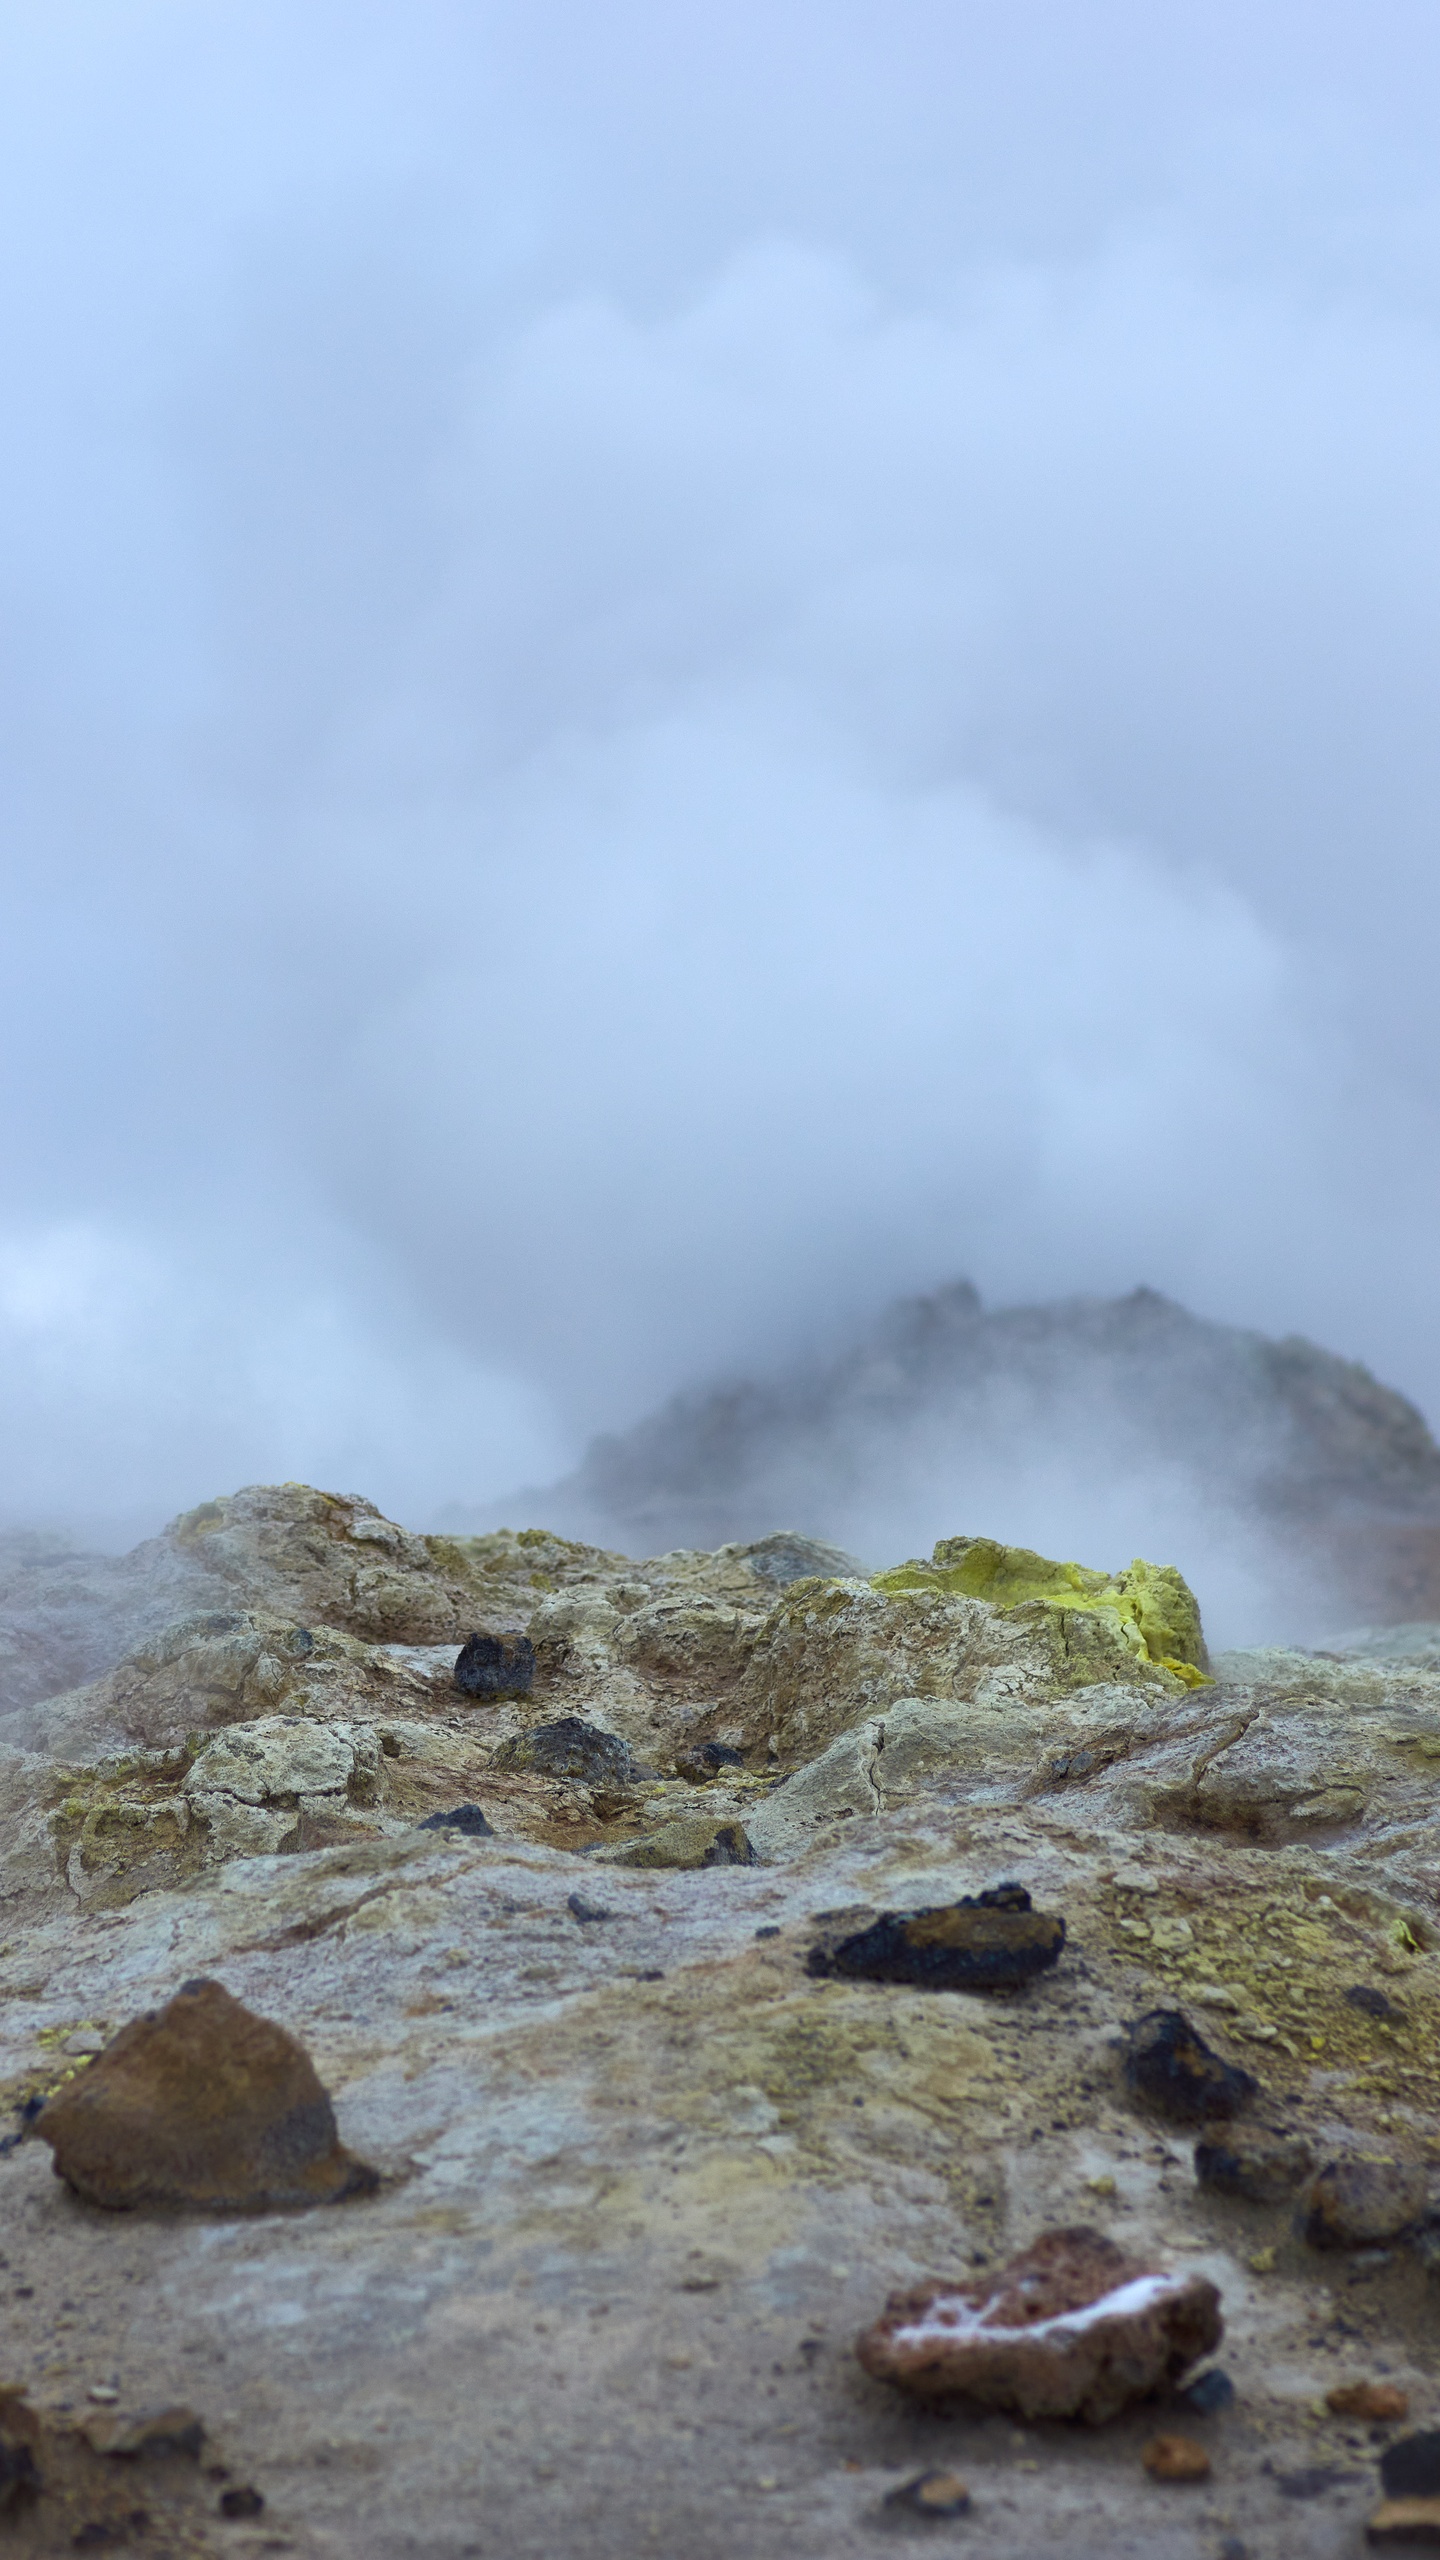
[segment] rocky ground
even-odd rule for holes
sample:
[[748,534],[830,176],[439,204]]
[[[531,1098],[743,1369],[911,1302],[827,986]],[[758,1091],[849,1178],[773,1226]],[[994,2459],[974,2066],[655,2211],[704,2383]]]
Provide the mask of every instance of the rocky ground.
[[[539,1535],[420,1540],[356,1503],[290,1487],[253,1490],[183,1520],[110,1583],[114,1655],[79,1689],[33,1694],[76,1629],[52,1582],[18,1609],[33,1671],[0,1751],[0,2093],[13,2112],[0,2172],[6,2382],[23,2388],[45,2496],[0,2498],[13,2547],[400,2555],[824,2556],[933,2545],[1002,2560],[1323,2560],[1362,2549],[1386,2443],[1440,2422],[1433,2278],[1440,1924],[1440,1650],[1429,1627],[1377,1632],[1323,1655],[1264,1652],[1203,1664],[1178,1583],[1040,1581],[964,1546],[873,1581],[795,1538],[636,1561]],[[118,2029],[204,1977],[302,2041],[375,2188],[308,2212],[106,2211],[56,2178],[37,2103],[73,2092]],[[1146,2268],[1210,2280],[1225,2327],[1197,2408],[1178,2386],[1094,2427],[900,2390],[854,2352],[897,2288],[979,2286],[1050,2227],[1088,2225]],[[833,1954],[883,1913],[949,1905],[1013,1881],[1066,1926],[1062,1953],[1023,1988],[975,1991],[845,1973]],[[1137,2066],[1136,2019],[1176,2010],[1253,2090],[1224,2124],[1187,2120]],[[105,2433],[183,2403],[205,2440],[115,2453]],[[1393,2385],[1409,2418],[1344,2414],[1325,2398],[1353,2383]],[[1158,2433],[1202,2448],[1204,2477],[1158,2477],[1141,2456]],[[473,1628],[493,1637],[490,1689],[455,1687],[456,1652]],[[930,2513],[906,2485],[932,2469],[962,2476],[969,2506]]]

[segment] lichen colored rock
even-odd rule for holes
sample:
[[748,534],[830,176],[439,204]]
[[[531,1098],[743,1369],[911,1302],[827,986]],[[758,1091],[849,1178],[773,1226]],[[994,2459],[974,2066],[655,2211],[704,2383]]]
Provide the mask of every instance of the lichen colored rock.
[[1215,2193],[1265,2205],[1277,2204],[1296,2192],[1315,2167],[1314,2154],[1303,2136],[1272,2127],[1234,2127],[1223,2132],[1212,2130],[1197,2142],[1194,2154],[1196,2182]]
[[881,2318],[856,2341],[859,2360],[870,2374],[928,2398],[958,2393],[989,2406],[1015,2410],[1025,2417],[1077,2417],[1099,2424],[1178,2378],[1192,2362],[1218,2345],[1223,2330],[1216,2286],[1196,2274],[1167,2274],[1147,2267],[1091,2228],[1052,2230],[986,2282],[960,2287],[933,2286],[891,2297]]
[[1142,2016],[1131,2028],[1124,2059],[1124,2078],[1129,2089],[1159,2114],[1179,2124],[1232,2118],[1256,2096],[1259,2085],[1250,2073],[1218,2056],[1181,2011],[1159,2008]]
[[1065,1943],[1066,1925],[1062,1916],[1033,1911],[1025,1888],[1010,1883],[949,1905],[925,1907],[909,1912],[881,1912],[869,1926],[845,1936],[824,1935],[811,1949],[806,1968],[814,1975],[916,1985],[921,1988],[984,1991],[1018,1988],[1056,1964]]
[[663,1826],[617,1853],[611,1863],[641,1869],[691,1869],[758,1864],[755,1850],[743,1825],[734,1821],[716,1822],[697,1815],[683,1816]]
[[378,2175],[341,2145],[329,2097],[302,2046],[282,2028],[248,2010],[214,1980],[187,1982],[164,2007],[135,2019],[115,2036],[95,2061],[48,2102],[34,2128],[53,2150],[55,2172],[85,2201],[114,2211],[150,2205],[230,2214],[333,2202],[375,2189]]
[[523,1698],[532,1692],[536,1660],[534,1645],[526,1635],[494,1635],[476,1631],[469,1634],[456,1660],[453,1676],[455,1688],[468,1697],[484,1699]]
[[1405,2161],[1353,2157],[1330,2161],[1317,2172],[1304,2197],[1304,2237],[1315,2248],[1363,2248],[1388,2242],[1419,2221],[1427,2208],[1429,2177],[1423,2165]]
[[496,1750],[494,1766],[499,1769],[575,1780],[588,1785],[625,1788],[633,1782],[634,1770],[631,1754],[622,1739],[575,1716],[565,1716],[512,1736]]

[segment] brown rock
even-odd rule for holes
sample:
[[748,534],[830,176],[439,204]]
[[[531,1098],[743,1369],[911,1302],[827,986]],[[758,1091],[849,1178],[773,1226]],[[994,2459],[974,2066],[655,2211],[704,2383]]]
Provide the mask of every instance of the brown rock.
[[1420,2218],[1428,2202],[1429,2179],[1425,2166],[1411,2162],[1357,2158],[1334,2160],[1321,2168],[1306,2191],[1304,2237],[1316,2248],[1360,2248],[1390,2241]]
[[925,1907],[907,1912],[883,1911],[867,1927],[842,1937],[822,1931],[806,1961],[812,1975],[915,1985],[922,1988],[978,1991],[1016,1989],[1055,1965],[1065,1944],[1066,1924],[1062,1916],[1034,1911],[1025,1888],[1010,1883],[945,1906]]
[[883,2503],[887,2510],[933,2518],[961,2515],[969,2510],[971,2500],[967,2484],[951,2471],[931,2470],[916,2476],[888,2493]]
[[1143,2450],[1142,2461],[1147,2472],[1157,2480],[1174,2483],[1198,2482],[1208,2477],[1212,2469],[1211,2458],[1206,2448],[1195,2440],[1179,2434],[1163,2434],[1150,2439]]
[[1440,2497],[1385,2499],[1369,2520],[1366,2530],[1367,2541],[1373,2546],[1385,2547],[1440,2548]]
[[1409,2416],[1409,2396],[1401,2387],[1393,2383],[1364,2381],[1334,2387],[1326,2395],[1326,2407],[1333,2414],[1376,2423],[1401,2422]]
[[180,2404],[129,2416],[110,2411],[84,2419],[80,2431],[93,2451],[117,2458],[177,2456],[197,2460],[205,2444],[205,2425],[191,2409]]
[[1183,2012],[1159,2008],[1138,2019],[1131,2028],[1123,2065],[1125,2081],[1132,2092],[1169,2121],[1189,2124],[1234,2117],[1256,2096],[1258,2085],[1252,2075],[1216,2054]]
[[53,2148],[55,2172],[88,2202],[111,2209],[158,2205],[228,2213],[331,2202],[375,2188],[378,2176],[340,2144],[331,2103],[301,2045],[281,2028],[251,2013],[214,1980],[189,1981],[163,2009],[146,2013],[123,2028],[92,2064],[48,2102],[34,2129]]
[[1014,2409],[1026,2418],[1073,2416],[1098,2424],[1180,2376],[1194,2360],[1217,2345],[1223,2332],[1217,2289],[1198,2274],[1167,2274],[1148,2268],[1094,2230],[1082,2227],[1049,2231],[988,2281],[951,2288],[937,2285],[891,2297],[881,2318],[857,2340],[857,2356],[870,2374],[927,2397],[961,2393],[988,2406]]

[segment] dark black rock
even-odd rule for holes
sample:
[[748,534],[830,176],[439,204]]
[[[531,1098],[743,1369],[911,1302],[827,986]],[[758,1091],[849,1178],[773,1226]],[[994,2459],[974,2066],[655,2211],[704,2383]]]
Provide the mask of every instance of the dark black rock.
[[778,1924],[767,1924],[759,1927],[755,1930],[754,1935],[757,1940],[762,1940],[776,1938],[781,1935],[781,1930]]
[[578,1780],[586,1784],[625,1788],[632,1782],[635,1770],[627,1745],[619,1738],[572,1716],[565,1716],[509,1738],[494,1755],[496,1768]]
[[252,2517],[262,2512],[265,2502],[262,2493],[247,2484],[224,2490],[219,2501],[220,2514],[230,2519],[240,2519]]
[[28,2443],[10,2441],[0,2433],[0,2515],[9,2515],[37,2494],[41,2484],[34,2458]]
[[1346,2004],[1369,2016],[1388,2021],[1399,2022],[1405,2013],[1388,1999],[1382,1991],[1367,1984],[1357,1984],[1349,1987],[1343,1995]]
[[567,1897],[567,1908],[575,1919],[583,1925],[602,1923],[615,1916],[609,1907],[590,1903],[577,1892],[572,1892]]
[[1179,2010],[1157,2009],[1140,2018],[1131,2028],[1124,2063],[1126,2085],[1158,2113],[1175,2122],[1194,2123],[1233,2117],[1258,2093],[1258,2083],[1246,2070],[1222,2061]]
[[1440,2498],[1440,2430],[1426,2430],[1398,2439],[1383,2451],[1380,2458],[1381,2480],[1387,2499]]
[[447,1811],[437,1812],[424,1819],[417,1827],[426,1831],[453,1830],[472,1837],[494,1837],[493,1830],[481,1808],[473,1803],[465,1802]]
[[1324,2495],[1330,2490],[1358,2477],[1355,2472],[1332,2466],[1308,2466],[1291,2471],[1275,2474],[1275,2484],[1281,2496],[1295,2501],[1307,2501]]
[[527,1635],[505,1636],[471,1632],[459,1654],[453,1672],[454,1687],[469,1697],[488,1699],[527,1697],[532,1692],[536,1660],[535,1649]]
[[1201,2375],[1179,2395],[1182,2404],[1196,2415],[1205,2416],[1213,2415],[1233,2404],[1235,2397],[1234,2385],[1228,2374],[1221,2368],[1216,2367]]
[[813,1975],[912,1984],[927,1988],[981,1991],[1017,1988],[1056,1964],[1065,1942],[1066,1924],[1061,1916],[1034,1912],[1024,1887],[1008,1884],[953,1904],[903,1912],[883,1912],[867,1927],[848,1935],[823,1937],[811,1948],[806,1969]]

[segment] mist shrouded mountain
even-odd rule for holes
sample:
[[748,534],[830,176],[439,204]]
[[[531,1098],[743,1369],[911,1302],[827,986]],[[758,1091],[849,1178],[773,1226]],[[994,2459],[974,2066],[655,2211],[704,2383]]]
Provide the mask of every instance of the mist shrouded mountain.
[[896,1303],[839,1358],[679,1396],[626,1433],[597,1439],[571,1477],[521,1500],[546,1525],[642,1553],[754,1538],[785,1528],[835,1542],[876,1564],[927,1548],[942,1534],[979,1530],[1094,1562],[1172,1553],[1197,1584],[1221,1640],[1336,1627],[1350,1620],[1440,1616],[1440,1451],[1417,1408],[1362,1367],[1294,1336],[1280,1340],[1196,1317],[1155,1291],[988,1310],[968,1282]]

